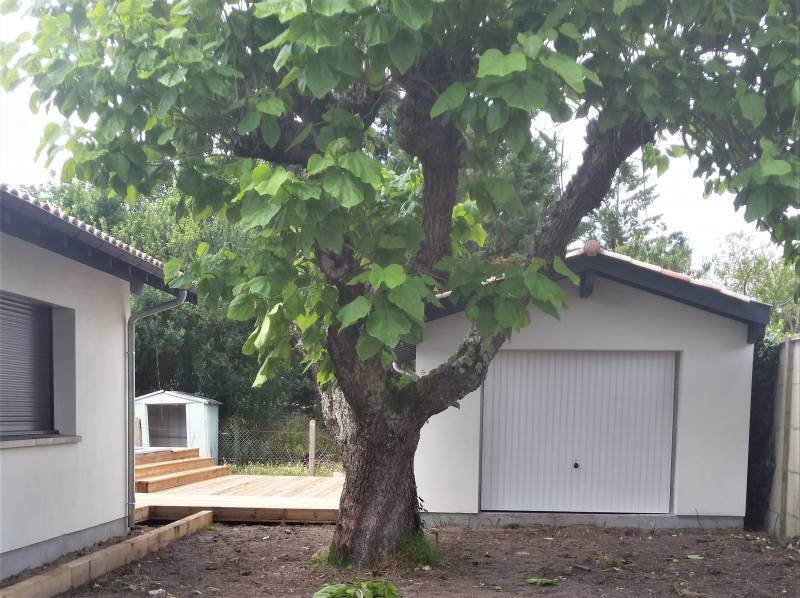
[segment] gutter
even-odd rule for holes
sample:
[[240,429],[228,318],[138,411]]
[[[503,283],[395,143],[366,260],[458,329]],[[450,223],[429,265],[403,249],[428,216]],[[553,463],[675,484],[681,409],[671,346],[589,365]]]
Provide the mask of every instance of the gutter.
[[134,439],[135,435],[134,426],[135,370],[135,326],[138,321],[145,318],[179,306],[186,302],[187,290],[180,290],[176,298],[143,310],[131,313],[127,323],[127,375],[126,412],[126,463],[127,467],[126,484],[126,507],[128,528],[133,528],[135,524],[134,516],[135,508],[135,456]]

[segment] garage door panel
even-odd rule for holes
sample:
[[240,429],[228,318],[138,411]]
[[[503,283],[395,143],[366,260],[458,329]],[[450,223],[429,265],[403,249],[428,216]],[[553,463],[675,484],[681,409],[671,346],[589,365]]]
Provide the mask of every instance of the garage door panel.
[[507,510],[656,513],[669,511],[671,469],[675,354],[670,352],[578,352],[502,351],[492,364],[484,386],[481,485],[481,508],[485,510]]

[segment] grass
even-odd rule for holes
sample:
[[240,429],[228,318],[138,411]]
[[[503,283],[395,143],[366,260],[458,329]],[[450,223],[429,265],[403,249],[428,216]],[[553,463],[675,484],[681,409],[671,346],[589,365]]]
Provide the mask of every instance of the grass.
[[520,524],[516,522],[511,522],[504,525],[504,529],[518,529],[520,528]]
[[427,566],[436,567],[441,565],[443,561],[443,556],[440,547],[429,539],[424,533],[417,533],[406,536],[400,540],[395,551],[395,555],[396,563],[402,566]]
[[[262,475],[285,476],[304,476],[308,475],[308,471],[307,467],[301,464],[279,464],[257,463],[252,462],[244,464],[229,464],[231,474],[242,475]],[[317,465],[315,475],[322,477],[330,477],[336,472],[342,471],[339,465],[327,464]]]

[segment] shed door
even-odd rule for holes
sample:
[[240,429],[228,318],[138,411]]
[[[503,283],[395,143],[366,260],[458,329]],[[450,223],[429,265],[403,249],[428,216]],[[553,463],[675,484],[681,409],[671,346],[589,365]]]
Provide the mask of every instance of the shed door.
[[149,447],[187,447],[186,405],[182,404],[170,404],[166,405],[148,405]]
[[671,352],[529,351],[501,351],[492,363],[484,385],[481,484],[481,510],[647,513],[667,513],[670,507],[674,390],[676,354]]

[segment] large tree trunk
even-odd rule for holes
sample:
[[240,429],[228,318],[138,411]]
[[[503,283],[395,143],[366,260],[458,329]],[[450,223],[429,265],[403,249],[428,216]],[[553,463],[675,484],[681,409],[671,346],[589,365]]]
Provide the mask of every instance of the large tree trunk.
[[364,564],[374,564],[386,560],[391,556],[399,541],[410,535],[420,533],[422,529],[413,465],[420,434],[420,426],[408,422],[395,428],[377,420],[371,424],[360,426],[343,455],[346,479],[340,502],[340,510],[332,544],[333,555],[346,561]]

